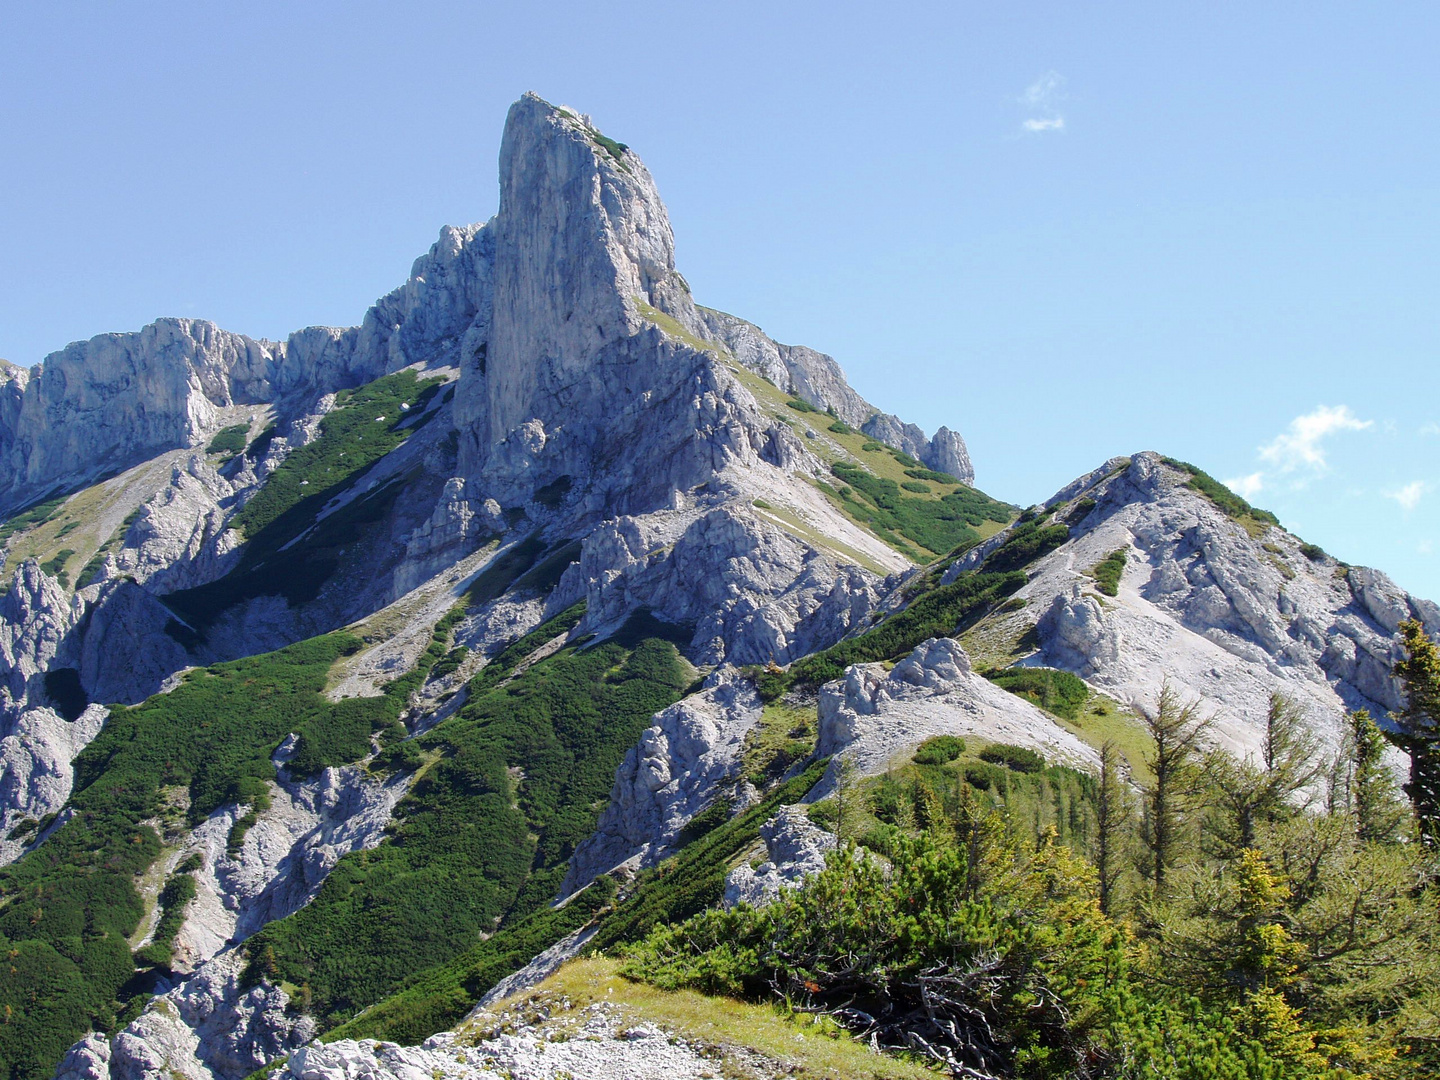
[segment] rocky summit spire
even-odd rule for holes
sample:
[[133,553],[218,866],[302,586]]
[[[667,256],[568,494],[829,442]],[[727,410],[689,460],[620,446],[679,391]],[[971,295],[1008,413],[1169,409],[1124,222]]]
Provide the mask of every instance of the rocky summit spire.
[[[712,362],[700,340],[708,335],[682,277],[675,271],[673,234],[656,186],[637,153],[600,133],[587,117],[528,93],[510,108],[500,153],[500,211],[489,227],[494,231],[494,286],[489,326],[465,343],[473,361],[463,369],[455,415],[462,432],[460,469],[483,494],[515,498],[560,475],[593,473],[597,464],[628,445],[621,414],[644,412],[649,416],[647,443],[665,443],[668,418],[661,404],[674,401],[681,386],[697,379],[696,369]],[[683,440],[695,435],[693,409],[688,431],[668,431]]]
[[493,317],[488,353],[490,440],[499,442],[534,414],[536,392],[548,381],[569,382],[610,345],[639,331],[645,323],[637,316],[636,302],[648,304],[692,328],[697,324],[694,306],[675,268],[673,236],[664,205],[645,166],[633,150],[602,135],[585,116],[547,103],[531,92],[515,103],[509,111],[500,154],[501,207],[496,221],[496,266]]

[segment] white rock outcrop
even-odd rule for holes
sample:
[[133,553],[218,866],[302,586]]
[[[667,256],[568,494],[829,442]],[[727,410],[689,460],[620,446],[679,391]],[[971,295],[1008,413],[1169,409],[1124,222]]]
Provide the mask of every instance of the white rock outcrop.
[[791,805],[783,808],[761,827],[761,837],[766,846],[768,859],[757,867],[744,864],[736,867],[727,875],[722,903],[727,909],[743,902],[752,906],[761,906],[776,899],[782,890],[796,887],[824,868],[826,856],[838,846],[835,834],[812,824],[803,805]]
[[[931,736],[954,735],[1027,746],[1044,754],[1048,760],[1084,769],[1098,767],[1098,754],[1043,711],[973,672],[968,655],[953,638],[929,639],[887,673],[883,664],[859,664],[848,667],[844,677],[821,686],[818,707],[819,729],[817,755],[838,755],[852,762],[860,775],[875,774]],[[807,801],[825,797],[833,790],[837,766],[833,763]]]
[[0,740],[0,865],[8,864],[41,835],[37,829],[13,840],[9,833],[27,818],[38,823],[48,815],[59,812],[70,795],[73,783],[73,760],[100,731],[108,714],[105,708],[91,704],[71,723],[49,708],[25,710],[15,721],[0,724],[5,733]]
[[286,416],[299,415],[319,396],[415,364],[452,358],[473,321],[489,307],[492,243],[484,226],[446,227],[430,251],[416,260],[409,280],[371,308],[359,328],[312,327],[292,333],[284,343],[255,340],[201,320],[166,318],[135,332],[105,334],[68,346],[29,370],[0,364],[0,508],[13,509],[55,489],[68,490],[166,451],[202,444],[221,424],[222,411],[235,406],[273,404]]
[[779,1075],[784,1066],[766,1061],[764,1072],[756,1073],[756,1055],[731,1048],[712,1049],[695,1045],[653,1024],[626,1020],[622,1011],[602,1003],[585,1008],[578,1025],[562,1026],[545,1022],[517,1024],[516,1029],[473,1040],[446,1033],[429,1038],[421,1047],[406,1047],[370,1040],[345,1040],[308,1046],[291,1054],[283,1066],[271,1074],[271,1080],[559,1080],[698,1080],[733,1073],[737,1064],[746,1067],[741,1075]]
[[762,704],[749,682],[730,669],[716,675],[705,689],[658,713],[618,769],[610,798],[593,834],[575,851],[560,895],[567,896],[617,865],[633,862],[637,867],[654,864],[667,852],[685,825],[736,782],[746,735],[761,716]]
[[[1189,474],[1149,452],[1110,462],[1068,486],[1045,505],[1070,524],[1070,539],[1030,568],[1030,581],[1015,595],[1027,605],[1009,618],[1015,638],[1034,625],[1040,648],[1028,661],[1069,669],[1123,704],[1153,705],[1165,680],[1215,718],[1219,741],[1242,754],[1259,748],[1260,727],[1272,692],[1286,693],[1307,712],[1323,740],[1333,745],[1345,711],[1366,706],[1378,717],[1400,705],[1400,689],[1390,670],[1400,654],[1393,634],[1401,618],[1420,618],[1433,633],[1440,632],[1440,610],[1430,603],[1408,595],[1377,570],[1342,566],[1277,526],[1252,534],[1189,484]],[[1127,554],[1116,597],[1101,596],[1089,571],[1115,550]],[[949,574],[977,565],[1006,538],[1004,533],[966,555]]]
[[699,662],[785,662],[829,644],[863,623],[878,599],[880,582],[873,573],[843,564],[756,515],[751,509],[730,504],[719,508],[618,518],[599,527],[584,540],[580,560],[566,573],[559,590],[562,596],[583,595],[587,602],[587,625],[609,625],[641,605],[650,608],[668,621],[695,628],[691,652]]

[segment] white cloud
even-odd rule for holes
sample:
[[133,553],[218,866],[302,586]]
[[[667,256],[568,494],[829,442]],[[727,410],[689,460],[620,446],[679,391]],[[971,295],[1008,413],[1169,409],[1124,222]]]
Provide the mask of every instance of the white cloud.
[[1318,472],[1327,468],[1322,441],[1335,433],[1348,430],[1363,430],[1371,427],[1373,422],[1356,418],[1346,406],[1321,406],[1312,412],[1293,419],[1287,430],[1259,449],[1260,458],[1288,473],[1304,466]]
[[1058,72],[1051,70],[1044,73],[1024,91],[1020,99],[1022,103],[1035,108],[1050,108],[1055,100],[1060,97],[1065,80]]
[[1394,500],[1408,513],[1416,508],[1421,498],[1431,486],[1423,481],[1414,481],[1399,488],[1381,493],[1386,497]]
[[1420,436],[1440,436],[1440,424],[1434,421],[1430,421],[1422,425],[1419,430]]
[[1251,501],[1263,490],[1263,473],[1256,472],[1246,476],[1224,480],[1224,485],[1246,500]]
[[1018,100],[1032,115],[1021,122],[1022,132],[1033,134],[1064,131],[1065,119],[1057,106],[1064,98],[1063,89],[1065,81],[1063,76],[1052,70],[1042,74],[1022,93]]

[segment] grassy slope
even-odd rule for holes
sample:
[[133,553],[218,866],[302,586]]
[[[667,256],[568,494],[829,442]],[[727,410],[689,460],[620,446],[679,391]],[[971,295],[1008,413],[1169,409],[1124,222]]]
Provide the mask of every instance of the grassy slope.
[[[441,385],[441,379],[420,380],[408,369],[337,395],[336,406],[320,423],[318,439],[291,452],[231,523],[247,537],[238,566],[224,577],[204,585],[170,594],[165,601],[192,627],[201,632],[230,607],[258,596],[281,595],[294,606],[311,600],[339,567],[343,549],[360,538],[368,527],[386,517],[403,485],[399,478],[357,497],[317,522],[317,515],[334,499],[358,483],[380,459],[407,440],[414,426],[398,427],[398,423],[421,410]],[[305,543],[287,546],[303,535]]]
[[311,904],[250,939],[251,979],[269,975],[307,989],[323,1027],[334,1026],[399,990],[414,974],[457,957],[484,936],[541,908],[555,894],[573,848],[592,831],[621,759],[656,711],[675,701],[694,675],[665,636],[668,628],[642,613],[620,635],[586,648],[568,646],[499,686],[483,671],[472,684],[472,697],[460,711],[414,742],[417,750],[435,757],[395,812],[389,841],[342,859]]
[[[359,647],[358,638],[339,632],[266,654],[190,672],[177,689],[133,707],[115,707],[103,731],[75,761],[75,790],[67,806],[74,816],[42,844],[0,872],[0,947],[13,951],[11,966],[0,966],[0,1006],[10,1006],[11,1022],[0,1026],[0,1056],[15,1077],[48,1077],[63,1050],[92,1026],[106,1027],[126,1002],[122,987],[134,970],[127,942],[147,912],[136,884],[153,866],[163,847],[152,821],[167,816],[167,789],[188,788],[191,825],[226,804],[264,805],[274,769],[269,754],[292,731],[305,737],[333,728],[337,716],[357,710],[355,702],[330,703],[322,694],[329,668],[342,653]],[[366,734],[375,716],[398,714],[399,702],[384,696],[364,702]]]
[[[503,1005],[508,1013],[526,1015],[544,1012],[555,1027],[578,1022],[584,1009],[601,1001],[633,1022],[649,1021],[724,1058],[740,1047],[781,1063],[784,1075],[802,1080],[931,1080],[938,1074],[920,1064],[878,1055],[827,1020],[802,1013],[786,1013],[775,1007],[707,996],[689,990],[667,991],[626,979],[618,973],[619,964],[614,960],[595,958],[571,962],[532,991]],[[498,1030],[497,1018],[483,1014],[462,1028],[462,1037],[484,1038]],[[729,1072],[725,1065],[717,1061],[717,1075],[749,1075]]]
[[542,907],[445,962],[410,978],[400,991],[325,1035],[326,1040],[366,1037],[413,1043],[456,1023],[501,978],[520,968],[539,952],[592,919],[600,925],[589,947],[601,950],[639,940],[658,924],[679,921],[720,901],[725,875],[735,861],[758,840],[760,826],[781,806],[799,801],[818,780],[828,762],[822,761],[770,791],[762,802],[731,820],[724,813],[700,815],[708,829],[694,828],[681,840],[689,843],[676,855],[638,876],[626,901],[613,906],[614,886],[603,877],[560,909]]

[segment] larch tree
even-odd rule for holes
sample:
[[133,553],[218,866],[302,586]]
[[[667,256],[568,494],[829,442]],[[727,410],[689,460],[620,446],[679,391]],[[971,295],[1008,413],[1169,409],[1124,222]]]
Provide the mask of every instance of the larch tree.
[[1178,860],[1186,830],[1186,813],[1190,781],[1202,737],[1210,730],[1211,720],[1200,715],[1198,702],[1182,704],[1178,693],[1166,682],[1162,686],[1155,710],[1139,709],[1140,715],[1154,745],[1153,755],[1147,762],[1155,779],[1146,794],[1142,835],[1147,851],[1147,870],[1157,897],[1164,893],[1167,872]]
[[1406,656],[1394,666],[1393,672],[1404,684],[1406,703],[1404,708],[1391,714],[1398,726],[1389,738],[1410,756],[1409,780],[1404,789],[1412,804],[1420,837],[1428,847],[1440,846],[1440,652],[1417,620],[1408,620],[1400,623],[1399,630]]
[[1125,780],[1120,771],[1120,756],[1113,741],[1107,740],[1101,748],[1099,781],[1096,796],[1096,828],[1094,850],[1101,912],[1111,915],[1116,905],[1118,889],[1125,863],[1124,855],[1129,841],[1133,808]]

